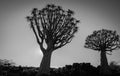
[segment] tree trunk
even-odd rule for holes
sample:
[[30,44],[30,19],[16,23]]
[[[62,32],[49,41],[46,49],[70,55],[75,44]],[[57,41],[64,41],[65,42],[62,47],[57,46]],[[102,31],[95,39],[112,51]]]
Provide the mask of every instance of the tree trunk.
[[45,52],[47,53],[43,54],[43,56],[40,66],[38,74],[35,76],[40,76],[44,74],[49,75],[50,75],[50,64],[52,52]]
[[101,66],[108,66],[108,60],[107,62],[106,52],[102,52],[101,50]]
[[103,74],[109,74],[110,73],[108,63],[106,53],[105,51],[101,51],[101,68],[100,73]]

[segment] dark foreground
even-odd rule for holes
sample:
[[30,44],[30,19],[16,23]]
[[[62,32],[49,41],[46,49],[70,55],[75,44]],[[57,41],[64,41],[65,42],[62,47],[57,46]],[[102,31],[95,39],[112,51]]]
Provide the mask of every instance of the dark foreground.
[[[101,68],[100,66],[96,67],[93,66],[89,63],[75,63],[72,65],[66,65],[65,67],[57,68],[51,68],[50,76],[120,76],[120,66],[113,65],[109,66],[111,67],[111,71],[109,75],[101,75],[99,72],[100,68]],[[16,66],[4,65],[0,65],[0,76],[35,76],[37,74],[38,70],[38,68],[36,67],[28,67]],[[42,76],[46,76],[48,75],[44,75]]]

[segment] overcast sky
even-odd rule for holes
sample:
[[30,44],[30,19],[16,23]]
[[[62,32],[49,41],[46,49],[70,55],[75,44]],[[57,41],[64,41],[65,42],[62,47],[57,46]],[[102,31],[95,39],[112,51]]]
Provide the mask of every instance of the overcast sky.
[[[43,56],[37,43],[33,32],[30,28],[29,24],[25,18],[26,16],[30,15],[32,8],[37,8],[41,9],[45,7],[47,3],[48,4],[53,4],[62,6],[62,8],[66,10],[69,9],[73,10],[75,13],[74,17],[80,20],[82,22],[78,24],[79,30],[75,35],[75,36],[72,41],[72,42],[61,48],[53,52],[51,62],[51,66],[54,67],[61,67],[66,65],[67,64],[72,64],[76,62],[79,63],[85,62],[89,62],[93,65],[96,66],[100,64],[100,52],[99,52],[89,49],[84,48],[85,38],[89,35],[95,30],[98,30],[104,28],[114,30],[116,30],[119,35],[120,33],[120,1],[118,0],[0,0],[0,59],[6,59],[11,60],[17,64],[18,65],[37,66],[37,68],[40,64],[42,57]],[[107,55],[108,59],[109,62],[114,61],[120,63],[120,50],[116,50],[114,51],[113,51],[112,55]]]

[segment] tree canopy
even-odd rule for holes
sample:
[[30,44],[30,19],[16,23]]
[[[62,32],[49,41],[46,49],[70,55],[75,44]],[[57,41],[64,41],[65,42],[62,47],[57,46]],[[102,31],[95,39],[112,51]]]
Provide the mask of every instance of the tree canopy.
[[41,48],[41,49],[45,50],[45,47],[43,45],[44,41],[47,45],[47,48],[48,50],[50,46],[53,50],[54,50],[63,46],[70,42],[71,42],[72,38],[74,37],[74,33],[76,33],[78,29],[77,25],[76,24],[80,21],[76,19],[73,16],[74,12],[72,10],[68,9],[67,11],[63,10],[60,6],[56,6],[53,4],[49,5],[49,3],[46,7],[40,10],[39,10],[36,8],[33,9],[31,15],[32,16],[27,16],[27,20],[30,21],[31,28],[32,28],[37,40],[38,44],[40,44]]
[[85,47],[88,48],[99,51],[110,51],[114,50],[118,48],[120,48],[120,36],[116,33],[118,32],[110,30],[104,29],[96,31],[95,31],[90,35],[86,38]]

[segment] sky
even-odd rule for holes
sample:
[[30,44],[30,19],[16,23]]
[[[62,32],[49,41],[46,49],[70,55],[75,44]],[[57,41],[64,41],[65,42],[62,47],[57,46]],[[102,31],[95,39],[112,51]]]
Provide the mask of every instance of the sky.
[[[98,30],[103,28],[112,30],[116,30],[119,35],[120,35],[120,1],[118,0],[0,0],[0,59],[6,59],[11,60],[17,64],[15,65],[29,66],[33,66],[38,67],[40,64],[43,55],[36,41],[36,39],[32,30],[29,25],[25,17],[30,15],[32,9],[35,8],[41,9],[45,7],[48,4],[53,4],[62,6],[62,8],[66,10],[69,9],[73,10],[75,13],[74,17],[79,20],[81,21],[78,25],[79,29],[72,41],[72,42],[66,45],[59,49],[55,50],[52,54],[51,63],[51,67],[63,67],[63,66],[75,63],[81,63],[85,62],[86,63],[90,63],[95,66],[98,66],[100,63],[100,52],[85,48],[84,47],[85,40],[87,36],[91,34],[94,30]],[[111,61],[115,61],[120,64],[120,50],[114,50],[111,55],[107,55],[108,60],[109,64]]]

